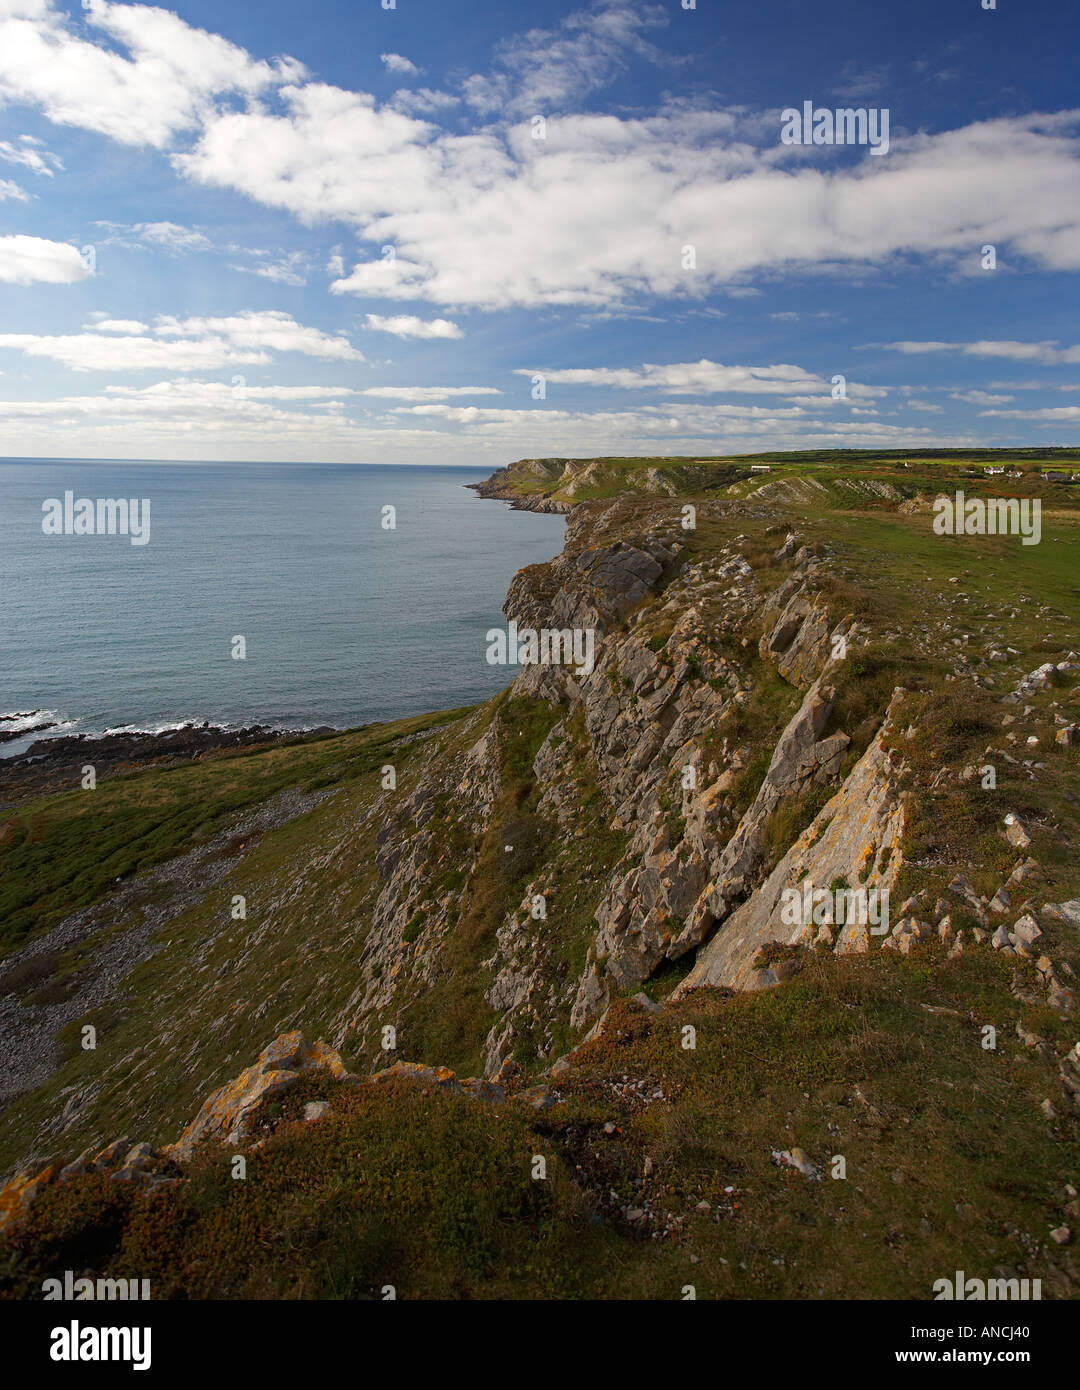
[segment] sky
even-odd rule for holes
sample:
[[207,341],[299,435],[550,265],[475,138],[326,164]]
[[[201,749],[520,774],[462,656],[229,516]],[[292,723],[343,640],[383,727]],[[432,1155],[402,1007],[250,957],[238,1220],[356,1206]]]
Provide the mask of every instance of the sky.
[[[1080,8],[1071,0],[566,0],[187,0],[170,8],[92,0],[0,0],[0,456],[501,465],[519,457],[720,454],[799,448],[1059,445],[1080,443],[1080,78]],[[863,111],[876,144],[824,140],[836,109]],[[793,118],[812,111],[809,143],[792,143]]]

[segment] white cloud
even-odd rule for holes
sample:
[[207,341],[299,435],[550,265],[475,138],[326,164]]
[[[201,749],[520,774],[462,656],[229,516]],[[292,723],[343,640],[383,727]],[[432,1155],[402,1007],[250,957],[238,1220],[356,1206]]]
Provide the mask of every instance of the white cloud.
[[[640,293],[685,299],[753,291],[753,276],[893,263],[908,255],[946,263],[986,241],[1048,270],[1080,270],[1080,111],[1002,118],[932,135],[897,133],[887,159],[866,158],[840,167],[805,157],[795,165],[765,128],[764,113],[673,100],[651,118],[569,113],[570,104],[623,71],[630,57],[668,62],[644,37],[652,24],[668,22],[661,7],[602,2],[567,18],[557,30],[534,30],[497,49],[492,71],[469,79],[464,91],[476,110],[497,120],[467,134],[454,133],[367,95],[309,81],[290,59],[268,64],[158,8],[95,1],[86,16],[90,35],[128,48],[131,58],[80,36],[49,0],[6,0],[6,18],[0,24],[0,97],[37,103],[55,120],[101,131],[122,142],[167,145],[181,132],[196,131],[195,144],[172,155],[177,170],[208,186],[232,189],[305,221],[344,220],[375,246],[395,246],[398,269],[364,260],[332,290],[483,308],[577,305],[602,310],[622,307]],[[505,124],[510,108],[524,116],[547,112],[546,138],[533,140],[527,119]],[[683,269],[682,247],[695,247],[696,269]]]
[[629,55],[644,57],[654,62],[665,62],[663,55],[641,37],[648,29],[667,24],[665,13],[658,5],[632,6],[621,0],[607,0],[591,9],[572,14],[555,30],[531,30],[497,46],[493,73],[472,75],[464,85],[466,100],[482,113],[509,112],[529,116],[568,108],[589,92],[607,84],[627,70]]
[[389,414],[406,419],[433,419],[461,431],[443,436],[447,452],[452,451],[454,439],[467,439],[475,451],[498,444],[504,456],[527,453],[586,455],[618,453],[656,455],[713,452],[748,452],[758,448],[891,447],[972,443],[970,437],[942,435],[928,428],[891,425],[869,418],[854,420],[822,419],[807,415],[801,408],[772,408],[767,406],[707,405],[672,402],[631,411],[574,412],[552,408],[491,408],[433,403],[393,409]]
[[36,401],[0,402],[0,419],[11,448],[29,454],[65,451],[85,457],[113,457],[126,450],[145,458],[241,458],[380,461],[391,455],[401,462],[496,462],[537,449],[550,455],[618,452],[653,455],[749,451],[766,448],[889,446],[972,443],[966,436],[947,437],[878,422],[812,418],[799,409],[669,402],[632,411],[575,412],[546,409],[481,409],[436,403],[393,410],[373,420],[351,418],[348,408],[356,392],[336,387],[247,386],[180,378],[138,388],[114,385],[97,394]]
[[93,316],[95,320],[92,324],[84,325],[84,330],[90,332],[107,332],[128,335],[141,335],[149,332],[148,325],[137,320],[115,319]]
[[238,347],[259,350],[267,349],[278,352],[298,352],[322,359],[362,362],[365,356],[352,346],[343,335],[331,336],[317,329],[299,324],[287,313],[280,311],[244,311],[235,315],[220,317],[193,317],[181,320],[171,316],[158,316],[154,330],[160,337],[198,339],[211,335],[220,335]]
[[[537,369],[515,369],[515,374],[530,377],[540,372],[548,383],[621,389],[659,389],[677,394],[700,395],[723,393],[760,393],[786,395],[793,392],[819,393],[831,400],[832,381],[788,363],[765,366],[730,366],[704,359],[695,363],[645,364],[640,368]],[[848,381],[846,388],[850,395],[870,396],[882,393],[884,388],[872,388]],[[809,397],[799,396],[800,401]]]
[[274,85],[302,78],[303,68],[290,58],[261,63],[220,36],[192,27],[167,10],[145,5],[123,5],[94,0],[81,12],[83,19],[106,39],[129,50],[130,57],[94,41],[78,37],[69,18],[48,0],[6,0],[0,15],[0,99],[36,104],[52,122],[93,130],[124,144],[164,147],[177,132],[191,128],[212,113],[214,98],[232,93],[253,96]]
[[[293,60],[265,62],[151,4],[41,0],[0,0],[0,104],[30,103],[55,121],[169,151],[176,169],[203,186],[231,190],[311,224],[341,222],[365,244],[348,258],[335,246],[326,264],[331,292],[397,301],[366,317],[367,328],[411,339],[460,339],[457,322],[396,312],[401,307],[462,317],[469,308],[584,308],[589,320],[631,316],[654,295],[685,303],[722,291],[741,298],[758,292],[749,281],[791,272],[842,275],[925,256],[939,270],[991,240],[1011,267],[1080,268],[1080,111],[987,121],[934,135],[895,132],[889,159],[788,159],[768,112],[708,108],[701,97],[671,99],[652,115],[581,113],[587,93],[629,72],[631,61],[671,62],[647,43],[652,25],[671,22],[666,6],[599,0],[559,24],[501,45],[487,75],[474,74],[461,90],[484,124],[439,123],[463,98],[454,92],[401,90],[387,102],[308,79]],[[551,409],[498,409],[467,398],[502,397],[494,387],[382,387],[289,398],[279,388],[249,387],[242,411],[224,384],[175,380],[144,388],[109,388],[103,395],[147,429],[181,429],[184,407],[210,440],[225,440],[231,419],[244,438],[277,447],[271,411],[284,415],[280,447],[294,439],[299,456],[360,456],[389,439],[421,452],[460,439],[460,457],[546,452],[682,451],[837,443],[946,442],[928,429],[884,424],[865,407],[890,390],[848,382],[849,401],[832,401],[827,358],[816,358],[824,376],[786,363],[743,367],[709,361],[551,370]],[[181,374],[267,364],[284,351],[339,363],[365,360],[346,335],[307,327],[282,312],[250,312],[154,322],[98,316],[79,334],[2,334],[0,346],[82,370]],[[151,220],[116,228],[118,242],[178,254],[216,250],[246,263],[233,268],[279,284],[300,285],[327,253],[271,253],[210,241],[213,230]],[[0,237],[0,278],[20,284],[82,280],[90,274],[74,247],[30,237]],[[946,353],[1047,365],[1080,361],[1080,345],[990,340],[887,344],[903,354]],[[61,163],[29,136],[0,141],[0,161],[49,178]],[[616,392],[637,409],[596,411],[557,408],[586,385]],[[72,404],[69,419],[93,420],[102,441],[115,443],[124,420]],[[1011,396],[955,390],[951,399],[976,407],[1006,404]],[[1054,422],[1074,419],[1069,405],[1060,412],[984,412]],[[57,402],[29,402],[25,419],[48,424]],[[387,53],[386,71],[417,75],[411,59]],[[688,398],[727,395],[750,397],[750,404],[708,404]],[[533,140],[528,117],[546,115],[545,139]],[[0,197],[26,199],[18,184],[0,179]],[[939,405],[905,400],[913,411],[941,414]],[[313,434],[310,455],[302,442],[301,412]],[[695,249],[696,269],[682,268],[687,243]]]
[[386,317],[369,313],[366,317],[366,327],[370,330],[389,333],[404,338],[433,339],[460,339],[465,335],[457,324],[442,318],[426,321],[415,316],[401,315]]
[[207,416],[245,411],[250,418],[268,413],[262,407],[268,403],[291,404],[301,403],[323,409],[339,406],[355,392],[348,388],[316,386],[253,386],[180,378],[142,387],[111,385],[95,395],[65,397],[56,400],[0,402],[0,417],[11,419],[20,417],[85,418],[135,418],[168,416],[181,422],[195,415]]
[[49,151],[38,148],[39,144],[33,137],[23,135],[18,137],[19,143],[18,147],[10,141],[0,140],[0,160],[27,168],[39,176],[54,177],[54,170],[63,168],[60,159]]
[[273,282],[298,287],[307,284],[307,273],[311,264],[311,258],[303,252],[291,252],[282,259],[252,266],[233,264],[229,268],[244,273],[250,273]]
[[12,200],[25,202],[29,200],[29,196],[19,185],[12,181],[0,179],[0,201]]
[[407,75],[419,75],[422,70],[406,57],[395,53],[384,53],[380,55],[380,59],[389,73]]
[[453,387],[405,387],[383,386],[363,389],[360,394],[366,396],[396,400],[421,402],[444,401],[454,397],[502,395],[501,391],[496,388],[475,386]]
[[205,235],[195,230],[167,221],[134,224],[133,232],[139,239],[148,244],[160,246],[169,251],[178,253],[211,249],[212,243]]
[[68,284],[87,279],[93,273],[74,246],[27,235],[0,236],[0,281],[21,285],[40,283]]
[[423,297],[424,291],[423,283],[427,273],[418,263],[395,256],[357,263],[348,277],[337,279],[329,286],[333,294],[351,293],[373,297],[407,299]]
[[112,402],[119,400],[141,403],[228,403],[231,409],[238,399],[250,401],[311,402],[329,403],[358,394],[353,388],[335,386],[257,385],[232,385],[221,382],[178,379],[143,387],[112,385],[105,387],[104,395]]
[[295,352],[325,360],[361,362],[366,358],[342,336],[332,336],[296,322],[290,315],[277,311],[246,311],[233,316],[178,319],[171,316],[159,316],[150,335],[101,332],[101,323],[95,331],[72,335],[0,334],[0,348],[13,348],[28,356],[54,360],[74,370],[135,371],[158,370],[185,372],[217,368],[229,365],[262,365],[271,361],[270,353]]
[[968,390],[970,391],[950,392],[950,399],[972,404],[989,406],[1003,404],[1015,399],[1010,394],[998,394],[990,393],[980,390]]
[[238,348],[224,339],[208,337],[198,342],[169,342],[138,336],[85,333],[77,335],[0,334],[0,347],[18,350],[28,357],[53,360],[75,371],[187,371],[211,369],[233,364],[255,365],[268,363],[271,359],[265,351]]
[[[213,249],[214,243],[203,233],[188,227],[168,221],[145,222],[125,224],[108,221],[98,221],[95,225],[104,229],[107,234],[102,239],[102,244],[134,249],[156,248],[164,250],[171,255],[182,255],[194,252],[204,252]],[[244,248],[230,248],[236,250]]]
[[873,345],[886,350],[893,350],[908,355],[950,352],[981,358],[1001,358],[1054,365],[1080,362],[1080,345],[1062,348],[1053,340],[1026,342],[1011,340],[983,340],[972,342],[915,341],[907,340]]
[[980,412],[984,416],[1005,417],[1050,422],[1080,420],[1080,405],[1029,410],[1011,410],[991,409]]
[[[764,272],[886,263],[905,255],[954,255],[990,239],[1050,269],[1080,268],[1080,117],[1028,117],[982,123],[940,135],[897,138],[887,160],[869,158],[844,168],[778,167],[772,146],[758,150],[739,138],[736,114],[673,106],[647,120],[576,114],[548,121],[545,140],[532,140],[527,124],[452,134],[361,95],[311,83],[282,90],[286,113],[232,113],[214,117],[191,152],[174,157],[178,169],[207,185],[232,188],[310,222],[331,217],[354,223],[367,240],[396,247],[397,266],[364,261],[333,290],[490,308],[551,305],[616,306],[640,292],[684,298],[747,288],[746,280]],[[683,269],[682,247],[695,247],[696,269]]]
[[436,113],[461,104],[461,98],[453,94],[428,88],[422,88],[415,90],[401,89],[394,93],[391,103],[394,108],[406,113],[426,115]]
[[113,456],[119,449],[137,447],[141,457],[176,458],[180,440],[184,457],[349,458],[368,445],[369,430],[349,419],[344,411],[353,391],[336,387],[252,386],[179,378],[144,387],[109,386],[101,393],[44,400],[0,401],[0,416],[5,436],[21,449],[55,451],[58,441],[88,457]]

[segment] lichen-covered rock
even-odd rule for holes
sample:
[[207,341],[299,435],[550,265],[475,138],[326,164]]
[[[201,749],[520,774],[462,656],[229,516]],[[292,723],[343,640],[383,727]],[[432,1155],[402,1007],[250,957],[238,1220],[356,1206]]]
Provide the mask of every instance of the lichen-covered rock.
[[0,1189],[0,1229],[24,1216],[44,1189],[54,1184],[63,1184],[88,1174],[100,1174],[114,1181],[127,1182],[144,1190],[178,1181],[176,1177],[156,1170],[171,1167],[164,1154],[158,1155],[147,1142],[134,1144],[126,1137],[112,1141],[95,1155],[89,1148],[69,1162],[62,1157],[39,1160],[13,1178]]
[[505,1097],[503,1085],[490,1079],[474,1077],[459,1079],[454,1071],[444,1066],[426,1066],[422,1064],[400,1061],[376,1073],[371,1079],[375,1083],[399,1080],[429,1085],[452,1092],[464,1094],[472,1098],[501,1103]]
[[42,1190],[56,1180],[63,1166],[62,1160],[42,1160],[12,1178],[0,1191],[0,1229],[24,1215]]
[[[887,726],[877,736],[841,788],[748,899],[718,925],[713,936],[700,951],[694,967],[674,993],[674,999],[701,985],[742,989],[755,988],[773,982],[753,964],[761,947],[774,940],[795,944],[806,936],[807,924],[787,925],[781,917],[785,889],[798,889],[808,880],[815,888],[827,888],[838,879],[880,893],[894,889],[901,863],[900,843],[904,824],[904,809],[899,787],[899,771],[884,743]],[[842,928],[834,948],[839,952],[869,948],[871,934],[867,926],[848,924]]]
[[[800,794],[809,783],[834,777],[850,740],[843,732],[821,739],[832,709],[833,691],[818,678],[810,687],[801,704],[779,738],[760,788],[729,838],[702,811],[713,804],[716,793],[712,785],[687,803],[687,836],[680,847],[671,850],[662,834],[649,848],[640,865],[615,885],[597,912],[596,960],[603,965],[606,978],[618,989],[647,978],[663,958],[677,959],[698,944],[749,888],[762,859],[762,835],[766,823],[783,798]],[[595,977],[588,971],[580,983],[573,1018],[585,1022],[611,996],[609,987],[597,994]]]
[[249,1120],[260,1103],[288,1090],[306,1074],[324,1071],[339,1081],[349,1078],[339,1055],[321,1042],[305,1043],[299,1031],[279,1035],[260,1055],[256,1062],[210,1096],[176,1143],[165,1147],[164,1153],[179,1161],[187,1161],[200,1143],[210,1140],[236,1145],[245,1134]]

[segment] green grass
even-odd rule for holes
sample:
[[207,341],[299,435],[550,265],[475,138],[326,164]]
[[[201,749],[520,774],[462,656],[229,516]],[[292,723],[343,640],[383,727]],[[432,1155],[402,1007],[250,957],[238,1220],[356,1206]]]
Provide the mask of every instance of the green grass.
[[[535,462],[527,459],[511,464],[500,482],[521,497],[549,496],[571,502],[605,499],[636,493],[657,494],[647,475],[656,471],[675,498],[720,495],[732,488],[735,496],[782,478],[813,478],[823,483],[833,506],[845,495],[835,484],[862,478],[880,478],[913,490],[957,482],[970,471],[974,478],[984,479],[982,470],[986,464],[1004,463],[1024,471],[1029,478],[1037,478],[1037,469],[1077,469],[1080,465],[1080,448],[924,450],[806,450],[694,458],[683,456],[607,457],[557,460],[541,475],[531,465]],[[984,480],[999,490],[1014,485],[1014,480],[999,478]],[[771,473],[752,476],[749,471],[754,464],[769,464]],[[1062,496],[1068,485],[1044,485],[1058,488]],[[587,468],[589,481],[577,481]],[[570,465],[570,475],[563,477],[565,466]]]
[[103,781],[96,788],[42,798],[0,814],[0,951],[10,950],[69,914],[97,903],[118,881],[131,879],[186,849],[209,840],[241,812],[292,786],[308,791],[349,781],[378,767],[401,737],[460,718],[459,710],[368,727],[353,733],[230,752],[173,768],[143,771]]

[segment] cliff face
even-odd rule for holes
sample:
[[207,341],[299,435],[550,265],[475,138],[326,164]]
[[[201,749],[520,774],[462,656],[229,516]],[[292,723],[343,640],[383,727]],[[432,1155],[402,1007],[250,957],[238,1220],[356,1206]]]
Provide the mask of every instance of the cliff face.
[[[503,609],[518,630],[590,631],[596,644],[592,671],[541,660],[523,667],[504,699],[474,716],[457,748],[386,817],[379,863],[384,882],[362,958],[363,983],[339,1020],[336,1043],[384,1018],[401,1017],[414,1054],[417,1019],[431,1060],[425,996],[467,970],[473,983],[474,1018],[486,1023],[447,1060],[495,1075],[510,1060],[547,1066],[589,1032],[615,998],[648,983],[654,998],[682,998],[695,988],[757,989],[788,977],[799,950],[853,953],[910,948],[937,929],[896,910],[911,797],[925,795],[910,779],[896,723],[906,692],[872,673],[904,669],[879,653],[899,632],[863,600],[859,620],[844,605],[861,596],[827,540],[808,545],[765,502],[699,501],[688,530],[680,503],[626,497],[581,503],[569,515],[565,549],[556,560],[518,572]],[[882,925],[827,913],[793,922],[785,908],[802,888],[856,891],[895,908]],[[518,856],[517,835],[534,842],[519,874],[502,873],[502,854]],[[560,461],[531,461],[550,485]],[[459,943],[471,932],[478,949],[464,956]],[[948,904],[938,897],[934,922],[946,919]],[[886,485],[872,494],[894,503]]]
[[[508,1059],[550,1061],[592,1025],[616,995],[673,968],[691,984],[750,986],[770,980],[753,965],[760,946],[793,936],[778,918],[779,887],[795,869],[795,846],[763,884],[778,854],[777,832],[794,838],[823,803],[831,826],[799,851],[798,871],[823,885],[845,874],[869,888],[894,884],[901,867],[898,774],[877,742],[849,769],[850,734],[835,725],[834,708],[846,661],[867,639],[850,615],[834,620],[818,587],[828,562],[791,536],[751,566],[736,535],[696,550],[675,506],[641,508],[618,502],[583,505],[571,514],[563,555],[515,576],[503,610],[519,630],[586,630],[594,634],[595,663],[588,675],[566,664],[529,664],[515,678],[505,705],[475,715],[453,755],[440,763],[385,820],[377,863],[384,881],[360,963],[362,981],[337,1023],[336,1046],[374,1020],[424,1010],[420,997],[464,964],[454,946],[484,889],[490,844],[507,839],[505,793],[508,742],[525,736],[507,725],[504,710],[515,704],[544,711],[542,737],[528,761],[530,815],[547,829],[516,899],[495,907],[484,937],[488,950],[472,959],[490,1018],[481,1049],[485,1074],[494,1075]],[[733,532],[734,504],[717,501],[700,508],[697,522]],[[606,858],[573,852],[602,834],[618,845]],[[472,865],[463,888],[454,881],[456,864]],[[572,922],[566,904],[571,876],[577,897]]]
[[[664,535],[610,556],[616,600],[598,604],[601,616],[625,612],[627,586],[648,574],[655,610],[640,607],[623,630],[607,633],[595,672],[586,680],[574,680],[555,668],[532,668],[517,678],[519,687],[581,713],[607,798],[631,837],[595,914],[597,931],[575,993],[570,1024],[579,1029],[593,1020],[617,990],[646,980],[668,961],[677,961],[710,942],[686,983],[746,985],[756,977],[751,965],[759,947],[783,932],[777,916],[755,890],[765,861],[764,830],[776,808],[818,786],[836,787],[849,736],[841,730],[827,733],[835,692],[831,669],[834,638],[855,645],[860,637],[850,619],[834,624],[810,586],[821,563],[808,551],[786,546],[790,574],[775,591],[764,591],[735,543],[725,545],[708,561],[671,574],[671,557],[681,550],[677,538]],[[749,656],[759,640],[760,657],[802,696],[792,714],[761,741],[768,765],[749,806],[741,810],[729,793],[749,754],[717,734],[733,711],[754,700],[758,677]],[[571,574],[540,612],[512,589],[506,612],[536,625],[563,626],[581,620],[583,600]],[[830,866],[848,869],[865,854],[865,838],[879,834],[897,851],[902,811],[897,824],[861,828],[838,821],[829,838]],[[896,804],[895,787],[879,760],[868,756],[853,775],[852,799],[878,794]],[[822,851],[800,866],[818,882],[829,883]],[[719,633],[736,640],[735,657],[715,650],[711,640]],[[658,653],[651,633],[669,620],[673,630]],[[902,859],[896,852],[888,868],[894,881]],[[741,929],[748,912],[755,930]],[[740,918],[732,909],[749,898]],[[783,864],[773,877],[786,878]]]
[[700,953],[694,967],[676,993],[676,998],[695,988],[707,986],[743,989],[777,983],[781,977],[772,968],[755,969],[754,960],[761,949],[777,938],[790,944],[816,944],[839,952],[864,952],[871,949],[871,928],[867,923],[823,924],[816,933],[812,924],[784,925],[783,894],[808,882],[821,888],[838,881],[860,884],[867,892],[894,892],[903,860],[900,850],[905,816],[897,771],[880,734],[833,796],[768,877],[726,920]]

